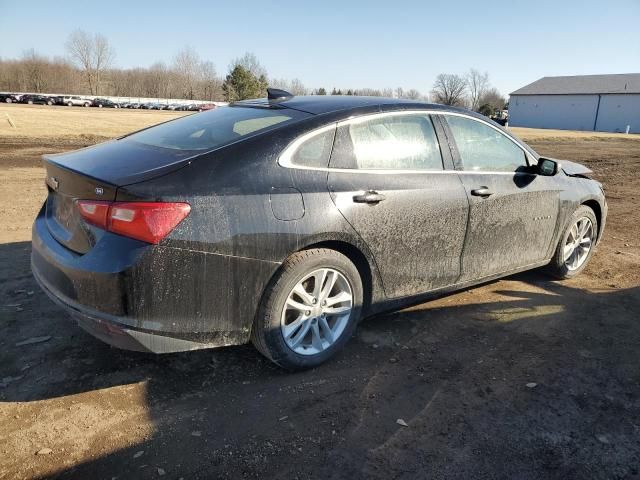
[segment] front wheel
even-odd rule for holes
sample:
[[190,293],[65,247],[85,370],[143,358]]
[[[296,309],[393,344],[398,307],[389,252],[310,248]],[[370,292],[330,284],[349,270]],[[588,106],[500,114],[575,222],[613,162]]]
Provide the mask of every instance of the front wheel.
[[309,249],[294,254],[287,259],[266,290],[252,329],[252,342],[259,351],[275,363],[286,369],[297,370],[314,367],[326,361],[339,351],[353,334],[362,310],[363,288],[358,270],[348,258],[336,251],[328,249]]
[[554,256],[547,269],[552,275],[560,279],[568,279],[574,277],[584,270],[590,259],[593,253],[598,231],[597,219],[593,210],[585,205],[581,205],[573,214],[567,228],[561,237]]

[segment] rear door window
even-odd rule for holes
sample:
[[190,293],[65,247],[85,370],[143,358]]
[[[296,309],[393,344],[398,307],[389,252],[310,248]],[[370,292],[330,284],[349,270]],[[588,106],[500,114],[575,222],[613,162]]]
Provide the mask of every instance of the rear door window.
[[240,107],[223,107],[197,114],[191,115],[150,128],[126,137],[127,140],[141,143],[153,146],[177,150],[190,150],[195,151],[210,150],[254,134],[265,132],[296,120],[310,116],[309,114],[289,109],[275,109]]
[[331,167],[338,168],[376,169],[391,170],[443,170],[443,165],[441,151],[431,119],[427,114],[400,114],[379,117],[359,119],[339,127],[332,155]]

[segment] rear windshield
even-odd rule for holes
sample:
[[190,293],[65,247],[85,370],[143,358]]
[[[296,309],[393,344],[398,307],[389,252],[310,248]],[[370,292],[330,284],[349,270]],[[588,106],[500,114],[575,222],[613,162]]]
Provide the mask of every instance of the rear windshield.
[[261,108],[239,107],[220,107],[206,112],[191,115],[130,135],[125,139],[153,146],[177,150],[190,150],[194,151],[211,150],[253,134],[261,133],[309,115],[295,110],[287,109],[279,109],[273,110]]

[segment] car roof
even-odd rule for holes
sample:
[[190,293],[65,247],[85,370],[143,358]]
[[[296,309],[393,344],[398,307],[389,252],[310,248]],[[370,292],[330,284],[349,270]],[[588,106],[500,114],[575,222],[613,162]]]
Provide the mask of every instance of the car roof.
[[258,106],[268,108],[289,108],[306,112],[311,114],[318,115],[347,110],[356,110],[365,107],[378,107],[388,110],[403,110],[412,108],[419,109],[435,109],[471,113],[464,109],[437,104],[431,104],[413,100],[371,96],[331,95],[314,95],[312,96],[294,96],[274,101],[270,101],[266,98],[246,100],[236,102],[232,105],[245,106]]

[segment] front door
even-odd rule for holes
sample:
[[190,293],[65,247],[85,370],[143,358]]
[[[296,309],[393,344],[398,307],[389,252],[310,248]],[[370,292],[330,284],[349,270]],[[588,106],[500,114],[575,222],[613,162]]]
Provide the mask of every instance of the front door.
[[560,193],[560,188],[553,177],[540,176],[532,172],[525,151],[510,138],[492,126],[482,121],[459,115],[444,115],[454,140],[453,145],[454,154],[461,163],[462,169],[459,175],[469,199],[469,221],[462,260],[462,270],[459,282],[468,281],[506,272],[538,263],[548,258],[558,218]]
[[[455,283],[460,273],[460,261],[467,224],[468,200],[457,173],[443,167],[443,157],[431,118],[427,113],[386,113],[363,117],[345,122],[337,129],[328,178],[328,186],[337,207],[371,249],[382,278],[386,295],[390,298],[409,296]],[[447,149],[444,160],[451,161]]]

